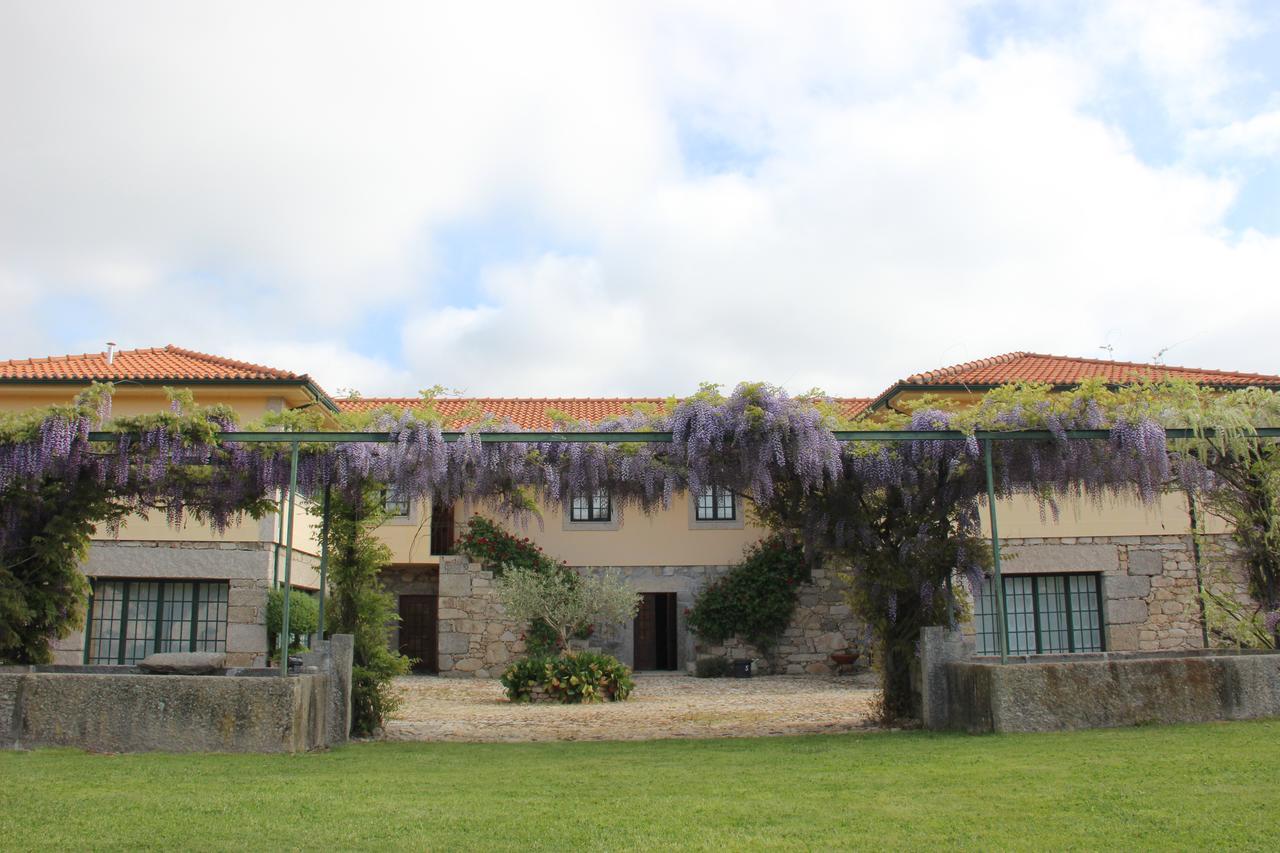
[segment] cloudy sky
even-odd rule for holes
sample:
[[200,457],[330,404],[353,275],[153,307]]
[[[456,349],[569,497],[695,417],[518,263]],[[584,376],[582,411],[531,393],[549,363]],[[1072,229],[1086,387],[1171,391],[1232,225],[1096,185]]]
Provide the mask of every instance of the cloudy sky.
[[1280,373],[1280,4],[1152,0],[1105,2],[465,3],[58,2],[0,1],[0,358],[175,344],[310,373],[328,388],[403,395],[437,383],[472,394],[617,396],[690,392],[702,381],[768,380],[798,391],[817,386],[837,394],[872,394],[910,372],[1018,349]]

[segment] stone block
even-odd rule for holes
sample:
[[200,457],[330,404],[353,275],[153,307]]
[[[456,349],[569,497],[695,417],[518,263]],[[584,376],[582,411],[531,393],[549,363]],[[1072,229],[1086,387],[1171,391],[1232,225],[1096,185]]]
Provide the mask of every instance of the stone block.
[[438,611],[438,618],[442,620],[447,619],[464,619],[469,615],[463,610],[451,607],[447,608],[442,607]]
[[441,633],[438,637],[438,650],[441,653],[454,654],[464,654],[469,650],[470,640],[468,634],[453,632],[448,633]]
[[1121,599],[1109,603],[1106,612],[1108,622],[1112,624],[1140,624],[1146,622],[1150,614],[1147,602],[1137,599]]
[[472,658],[466,658],[458,661],[454,666],[453,669],[460,672],[475,672],[483,668],[483,661]]
[[267,648],[267,632],[264,624],[229,623],[227,629],[226,652],[244,652],[259,655],[265,655]]
[[1130,550],[1128,556],[1128,567],[1130,575],[1142,575],[1146,576],[1159,575],[1163,572],[1163,555],[1160,551],[1142,550]]
[[212,673],[223,669],[226,665],[226,654],[210,652],[174,652],[172,653],[155,653],[148,656],[137,664],[143,671],[156,674],[198,675]]
[[1006,560],[1006,571],[1013,573],[1052,573],[1068,571],[1116,572],[1119,567],[1119,556],[1117,548],[1109,544],[1067,545],[1053,543],[1021,546]]
[[1138,651],[1141,634],[1150,634],[1150,639],[1155,639],[1154,632],[1139,632],[1138,625],[1110,625],[1108,633],[1108,651],[1119,652],[1125,652]]
[[1146,598],[1151,590],[1151,579],[1145,576],[1131,577],[1117,575],[1104,577],[1104,590],[1107,597],[1111,599],[1134,598]]
[[440,596],[466,597],[470,596],[472,589],[470,576],[463,574],[442,574],[439,580],[439,592]]

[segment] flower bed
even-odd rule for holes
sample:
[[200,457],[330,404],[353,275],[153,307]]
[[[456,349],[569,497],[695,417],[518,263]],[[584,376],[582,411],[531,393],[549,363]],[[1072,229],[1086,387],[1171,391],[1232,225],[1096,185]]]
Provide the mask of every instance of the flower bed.
[[514,702],[554,702],[568,704],[626,700],[635,686],[630,669],[612,656],[584,651],[554,656],[525,658],[509,666],[500,679],[510,700]]

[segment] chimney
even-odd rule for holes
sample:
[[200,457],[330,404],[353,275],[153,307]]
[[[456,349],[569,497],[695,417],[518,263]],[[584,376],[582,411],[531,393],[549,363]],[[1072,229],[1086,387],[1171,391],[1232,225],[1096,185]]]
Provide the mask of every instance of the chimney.
[[106,359],[108,365],[113,365],[116,347],[116,342],[107,342]]

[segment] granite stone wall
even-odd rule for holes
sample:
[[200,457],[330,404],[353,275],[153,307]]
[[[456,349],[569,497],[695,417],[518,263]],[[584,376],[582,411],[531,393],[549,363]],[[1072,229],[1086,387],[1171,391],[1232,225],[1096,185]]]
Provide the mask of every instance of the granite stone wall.
[[[1193,541],[1191,535],[1002,539],[1003,570],[1007,574],[1026,574],[1072,572],[1097,572],[1102,574],[1108,651],[1150,651],[1204,648],[1203,625]],[[1248,601],[1245,572],[1229,536],[1221,535],[1206,538],[1200,573],[1204,583],[1243,601]]]
[[[492,573],[459,557],[443,557],[439,577],[439,643],[440,675],[493,677],[524,652],[523,627],[507,619],[497,599]],[[815,571],[813,582],[802,589],[796,619],[771,657],[775,671],[786,673],[826,673],[831,671],[830,652],[845,650],[857,642],[861,629],[843,599],[840,583],[831,572]],[[626,567],[577,567],[579,573],[606,570],[619,571],[639,593],[675,593],[677,605],[678,670],[691,672],[698,657],[715,656],[762,658],[758,651],[742,643],[717,645],[701,644],[687,629],[685,613],[703,587],[728,571],[729,566],[630,566]],[[634,664],[634,633],[631,624],[601,627],[586,645],[590,648],[612,654],[629,665]]]

